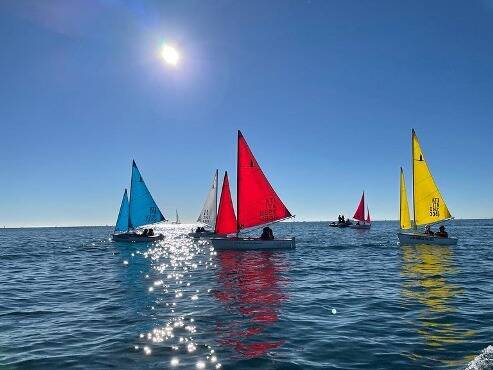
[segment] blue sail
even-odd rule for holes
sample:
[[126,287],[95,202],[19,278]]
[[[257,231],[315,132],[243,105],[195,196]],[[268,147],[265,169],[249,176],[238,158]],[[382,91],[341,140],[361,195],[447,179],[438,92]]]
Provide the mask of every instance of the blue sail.
[[131,188],[130,193],[130,220],[129,225],[132,229],[143,225],[164,221],[165,219],[151,195],[134,160],[132,166]]
[[127,194],[127,189],[125,189],[120,208],[117,220],[115,227],[115,232],[127,232],[129,228],[129,202]]

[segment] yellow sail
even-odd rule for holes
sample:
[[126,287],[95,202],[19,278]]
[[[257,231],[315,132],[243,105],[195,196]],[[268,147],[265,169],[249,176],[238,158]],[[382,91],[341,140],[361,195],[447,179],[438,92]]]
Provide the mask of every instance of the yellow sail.
[[410,218],[408,201],[404,175],[402,167],[401,166],[400,177],[400,229],[411,229],[411,222]]
[[414,130],[412,132],[413,171],[413,191],[414,211],[415,223],[417,226],[439,222],[452,217],[441,194],[432,176],[420,146],[418,139]]

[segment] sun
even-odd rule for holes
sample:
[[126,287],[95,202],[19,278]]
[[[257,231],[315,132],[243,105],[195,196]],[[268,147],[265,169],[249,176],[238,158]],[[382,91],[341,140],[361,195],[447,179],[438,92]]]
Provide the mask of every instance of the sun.
[[170,45],[163,45],[162,49],[161,50],[161,56],[167,64],[174,66],[177,66],[180,60],[180,55],[176,48]]

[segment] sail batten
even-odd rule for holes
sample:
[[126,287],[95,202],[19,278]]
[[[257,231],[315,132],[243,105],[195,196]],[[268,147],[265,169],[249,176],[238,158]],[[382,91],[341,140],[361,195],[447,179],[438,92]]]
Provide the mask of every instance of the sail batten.
[[238,230],[250,228],[275,222],[292,216],[275,191],[264,174],[255,157],[249,147],[242,133],[238,130],[238,138],[237,179],[237,196]]
[[129,202],[127,193],[127,189],[125,189],[122,200],[120,208],[115,227],[114,231],[117,232],[127,232],[129,228]]
[[408,201],[404,175],[402,167],[401,166],[400,173],[400,228],[404,230],[411,228],[411,222],[410,218]]
[[434,180],[425,158],[415,131],[413,129],[412,134],[413,188],[413,204],[415,223],[417,226],[439,222],[448,219],[452,217],[444,200]]
[[197,222],[201,222],[214,228],[216,220],[217,214],[217,205],[218,173],[218,169],[215,172],[211,189],[210,189],[203,207],[197,220]]
[[131,188],[130,193],[130,202],[129,228],[135,228],[144,225],[164,221],[165,219],[159,208],[155,202],[147,187],[134,160],[132,166]]
[[237,226],[237,220],[235,214],[230,190],[228,176],[226,170],[224,177],[220,199],[218,212],[216,220],[215,229],[215,233],[224,235],[236,233],[238,231]]

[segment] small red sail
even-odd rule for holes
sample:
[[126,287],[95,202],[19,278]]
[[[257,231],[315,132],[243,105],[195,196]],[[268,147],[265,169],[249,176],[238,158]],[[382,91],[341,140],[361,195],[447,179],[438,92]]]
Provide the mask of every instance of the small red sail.
[[366,223],[371,223],[370,214],[368,207],[367,209],[367,214]]
[[360,221],[365,221],[365,217],[364,192],[363,193],[360,202],[356,211],[353,217],[353,219]]
[[280,199],[265,176],[255,158],[242,134],[238,130],[237,188],[237,197],[238,228],[242,229],[260,225],[291,217],[291,214]]
[[230,190],[228,176],[226,171],[225,173],[222,188],[219,205],[218,212],[216,220],[215,231],[216,234],[231,234],[237,232],[237,222],[233,206]]

